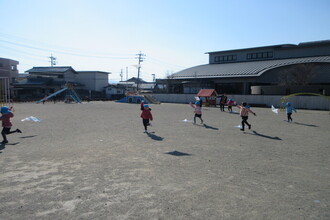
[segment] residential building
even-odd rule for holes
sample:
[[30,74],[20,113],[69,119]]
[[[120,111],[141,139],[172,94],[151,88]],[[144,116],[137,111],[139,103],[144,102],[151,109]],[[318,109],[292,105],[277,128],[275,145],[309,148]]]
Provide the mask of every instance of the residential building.
[[80,84],[84,85],[84,89],[93,91],[104,92],[106,86],[108,86],[108,75],[110,74],[109,72],[95,71],[77,71],[78,75],[77,79],[76,79]]
[[18,76],[18,69],[17,67],[19,63],[18,61],[13,60],[5,58],[0,58],[0,95],[1,93],[0,101],[3,102],[7,102],[11,99],[16,96],[13,86],[14,82],[15,83]]
[[19,99],[31,99],[33,100],[41,98],[45,96],[53,93],[59,90],[64,87],[68,83],[72,84],[81,97],[85,97],[87,96],[91,98],[92,93],[98,98],[105,97],[105,88],[108,84],[108,73],[99,71],[76,71],[70,66],[58,66],[54,67],[34,67],[26,71],[28,75],[27,79],[21,81],[16,83],[15,86],[18,92]]
[[18,61],[13,60],[5,58],[0,58],[0,77],[6,77],[10,80],[9,81],[11,84],[16,82],[16,78],[18,77],[18,69],[17,67],[19,63]]

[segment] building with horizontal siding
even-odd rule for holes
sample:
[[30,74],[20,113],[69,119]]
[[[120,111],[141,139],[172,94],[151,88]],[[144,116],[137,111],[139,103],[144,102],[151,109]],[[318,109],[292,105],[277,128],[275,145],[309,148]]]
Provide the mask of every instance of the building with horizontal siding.
[[221,51],[207,52],[209,56],[209,63],[185,69],[171,75],[167,80],[171,82],[169,90],[172,93],[196,93],[201,89],[215,89],[219,94],[223,93],[232,94],[241,94],[245,95],[250,94],[279,95],[289,94],[295,92],[308,92],[321,93],[325,95],[330,95],[330,39],[324,41],[308,42],[296,44],[285,44],[259,47]]

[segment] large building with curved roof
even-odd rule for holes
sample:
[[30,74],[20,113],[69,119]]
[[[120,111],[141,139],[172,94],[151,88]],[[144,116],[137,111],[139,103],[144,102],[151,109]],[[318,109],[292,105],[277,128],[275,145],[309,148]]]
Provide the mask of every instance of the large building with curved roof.
[[330,81],[330,40],[322,41],[299,43],[298,45],[292,44],[286,44],[224,51],[206,52],[209,56],[209,63],[185,69],[171,75],[168,80],[171,81],[170,86],[170,90],[175,93],[197,93],[201,88],[208,89],[216,89],[217,93],[240,94],[286,94],[296,92],[314,92],[329,95]]

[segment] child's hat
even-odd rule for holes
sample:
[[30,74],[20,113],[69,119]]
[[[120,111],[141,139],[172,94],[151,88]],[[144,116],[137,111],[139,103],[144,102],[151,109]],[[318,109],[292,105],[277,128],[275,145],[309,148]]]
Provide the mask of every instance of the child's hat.
[[145,108],[149,108],[149,105],[145,104],[144,106]]
[[292,103],[288,102],[287,101],[286,106],[290,106],[291,104]]
[[5,114],[10,112],[10,111],[9,107],[5,106],[1,107],[1,110],[0,110],[2,114]]

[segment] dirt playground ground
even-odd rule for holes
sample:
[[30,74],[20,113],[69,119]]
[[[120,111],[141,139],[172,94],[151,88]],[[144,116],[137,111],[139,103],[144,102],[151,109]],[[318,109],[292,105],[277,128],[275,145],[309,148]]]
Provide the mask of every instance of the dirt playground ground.
[[[258,116],[250,115],[249,120],[253,129],[242,132],[237,128],[241,120],[237,113],[222,112],[217,108],[203,108],[204,125],[193,125],[191,121],[193,116],[193,109],[187,104],[163,104],[151,106],[154,118],[149,134],[145,134],[140,117],[139,105],[110,102],[92,102],[80,104],[48,103],[44,104],[26,103],[14,105],[13,129],[20,128],[23,132],[8,135],[9,143],[0,147],[0,219],[142,219],[199,219],[203,220],[218,219],[242,219],[246,220],[285,219],[295,220],[308,219],[330,219],[330,116],[328,111],[299,110],[293,116],[293,123],[287,123],[285,113],[281,112],[277,115],[268,108],[251,108]],[[42,122],[20,121],[29,116],[40,118]]]

